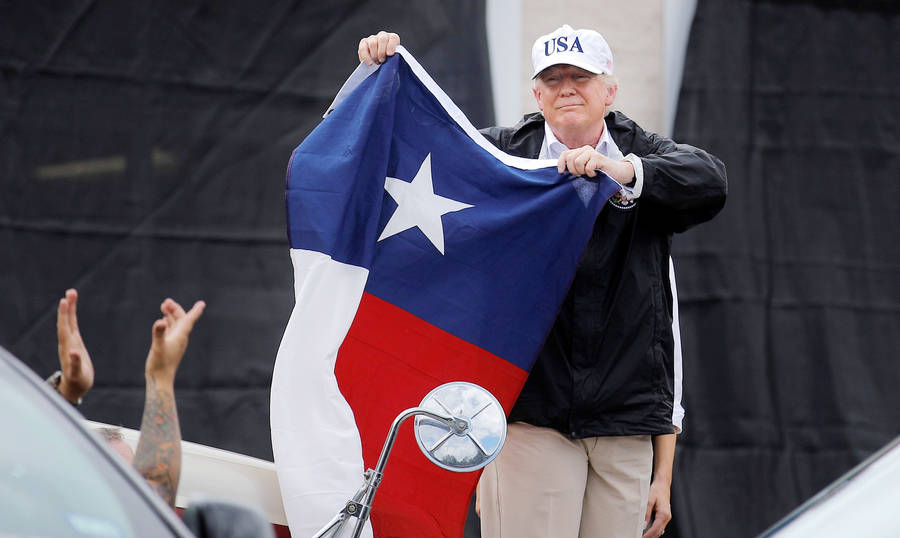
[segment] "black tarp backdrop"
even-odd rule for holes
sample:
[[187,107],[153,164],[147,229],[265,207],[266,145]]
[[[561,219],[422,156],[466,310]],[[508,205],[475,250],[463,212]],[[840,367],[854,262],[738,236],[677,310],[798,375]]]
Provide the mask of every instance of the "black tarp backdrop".
[[[43,2],[0,1],[0,248],[0,341],[42,374],[55,370],[55,306],[65,287],[79,287],[82,329],[98,370],[97,383],[83,408],[88,418],[137,427],[142,406],[144,358],[159,301],[170,295],[186,304],[203,297],[210,305],[198,325],[179,374],[177,391],[184,438],[270,459],[267,393],[274,355],[292,304],[291,273],[284,231],[283,174],[290,151],[312,128],[355,62],[357,38],[380,28],[393,28],[476,124],[492,123],[482,2],[333,2],[323,3]],[[895,2],[764,2],[717,0],[700,2],[688,54],[675,138],[710,149],[728,164],[731,196],[719,218],[675,239],[685,354],[686,431],[680,438],[673,498],[676,519],[666,536],[752,536],[900,432],[900,370],[892,354],[900,345],[900,257],[894,205],[900,198],[898,75],[900,25]]]
[[676,238],[674,248],[679,285],[685,358],[685,432],[679,439],[673,497],[675,531],[682,537],[754,536],[900,432],[900,241],[897,204],[900,200],[900,6],[895,2],[755,2],[747,0],[700,0],[692,29],[674,138],[709,149],[728,163],[729,201],[718,219]]
[[175,387],[184,438],[271,460],[268,395],[274,357],[293,304],[292,276],[284,223],[284,172],[292,150],[316,124],[349,73],[355,68],[358,38],[387,27],[400,33],[405,43],[477,126],[493,122],[483,1],[383,1],[141,2],[0,2],[0,247],[5,254],[0,269],[0,342],[44,376],[56,370],[55,317],[57,302],[67,287],[78,287],[81,329],[97,370],[96,384],[82,408],[87,418],[138,428],[143,404],[143,365],[159,303],[168,295],[188,306],[201,297],[209,306],[195,329]]

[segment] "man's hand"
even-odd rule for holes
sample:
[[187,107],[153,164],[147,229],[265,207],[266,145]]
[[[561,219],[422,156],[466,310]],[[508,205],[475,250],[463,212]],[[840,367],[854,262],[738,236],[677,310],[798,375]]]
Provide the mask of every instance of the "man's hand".
[[655,480],[651,482],[649,494],[648,504],[645,516],[645,528],[649,526],[643,534],[643,538],[654,538],[662,535],[666,526],[672,517],[670,502],[670,488],[669,484],[662,480]]
[[388,56],[394,55],[396,51],[396,47],[400,44],[400,38],[398,34],[381,31],[377,34],[369,36],[360,40],[358,50],[359,61],[371,66],[376,63],[381,64],[385,62]]
[[152,328],[152,342],[145,366],[146,377],[168,384],[173,383],[176,372],[188,344],[188,338],[196,320],[201,316],[206,304],[202,301],[197,301],[189,311],[185,312],[183,308],[171,298],[167,298],[159,307],[164,317],[155,322]]
[[173,299],[167,298],[160,306],[163,317],[155,322],[152,329],[152,341],[146,364],[146,395],[139,440],[133,463],[134,468],[142,475],[149,484],[170,506],[174,507],[180,477],[181,455],[181,435],[174,393],[174,377],[186,349],[190,332],[205,308],[204,301],[197,301],[188,313]]
[[653,450],[653,473],[649,492],[648,503],[645,515],[645,531],[642,538],[654,538],[662,535],[666,526],[672,518],[670,499],[670,494],[673,472],[675,447],[677,442],[677,435],[673,433],[652,436]]
[[89,391],[94,381],[94,371],[92,362],[82,339],[78,325],[77,316],[77,303],[78,295],[76,289],[69,289],[59,303],[57,321],[58,353],[62,377],[57,388],[61,395],[69,401],[75,403]]
[[567,170],[574,176],[587,176],[592,178],[596,176],[598,169],[622,185],[627,185],[634,180],[634,166],[628,161],[617,161],[603,155],[590,146],[586,146],[580,148],[564,151],[560,156],[558,162],[558,172],[562,173]]

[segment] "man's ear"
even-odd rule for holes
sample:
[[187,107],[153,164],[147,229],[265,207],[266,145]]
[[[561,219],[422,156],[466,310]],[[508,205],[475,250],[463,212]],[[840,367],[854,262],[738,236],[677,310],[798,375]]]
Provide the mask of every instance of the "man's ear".
[[617,83],[615,84],[607,84],[607,93],[605,101],[605,106],[610,107],[614,103],[617,93],[618,87]]
[[533,87],[533,95],[537,103],[538,107],[541,112],[543,111],[541,103],[540,95],[540,91],[535,87]]

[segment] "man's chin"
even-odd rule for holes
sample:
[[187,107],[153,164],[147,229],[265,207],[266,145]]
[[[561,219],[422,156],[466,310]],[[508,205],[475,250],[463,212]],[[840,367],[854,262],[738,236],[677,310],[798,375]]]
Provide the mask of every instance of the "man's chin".
[[588,118],[583,114],[575,111],[571,111],[567,113],[556,114],[552,120],[548,120],[552,124],[568,128],[577,128],[584,125],[588,122]]

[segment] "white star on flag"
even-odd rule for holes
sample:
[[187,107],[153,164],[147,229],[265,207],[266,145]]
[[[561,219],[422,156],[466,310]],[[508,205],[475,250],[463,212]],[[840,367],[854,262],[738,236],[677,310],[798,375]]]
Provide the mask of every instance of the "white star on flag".
[[434,194],[430,158],[430,152],[425,158],[414,178],[409,182],[386,176],[385,189],[396,202],[398,206],[386,225],[378,241],[382,240],[414,227],[418,227],[440,253],[444,255],[444,237],[441,216],[447,213],[459,211],[473,206]]

